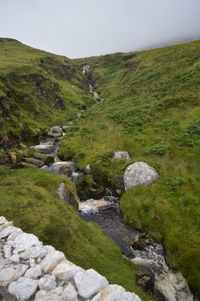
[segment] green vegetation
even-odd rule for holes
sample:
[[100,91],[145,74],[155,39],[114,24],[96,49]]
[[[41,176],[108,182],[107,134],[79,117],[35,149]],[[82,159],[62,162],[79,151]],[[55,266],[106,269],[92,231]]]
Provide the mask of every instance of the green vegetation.
[[128,162],[112,162],[111,155],[113,151],[122,150],[129,152],[134,162],[143,161],[156,168],[160,175],[160,180],[156,183],[147,187],[138,187],[122,196],[121,205],[125,220],[132,225],[151,231],[166,247],[168,263],[183,272],[190,283],[200,287],[200,267],[199,256],[200,238],[199,212],[200,204],[199,200],[200,142],[200,105],[199,97],[200,79],[199,75],[200,67],[200,42],[140,52],[124,54],[120,53],[98,57],[76,60],[77,64],[83,65],[87,63],[91,65],[90,78],[94,81],[98,91],[105,100],[101,103],[97,103],[89,109],[84,119],[77,123],[76,128],[62,141],[61,154],[66,158],[74,155],[81,169],[89,164],[104,175],[108,185],[116,175],[123,174]]
[[[133,53],[118,53],[104,56],[73,60],[33,49],[13,40],[0,39],[0,113],[2,145],[20,140],[30,140],[48,126],[66,122],[74,117],[75,111],[87,105],[89,108],[82,118],[73,125],[61,143],[59,156],[64,159],[75,158],[79,167],[83,169],[89,163],[94,172],[91,176],[87,176],[84,180],[88,187],[92,187],[94,181],[101,185],[109,187],[117,175],[123,175],[125,168],[132,162],[143,161],[156,168],[160,175],[160,180],[147,187],[138,187],[122,196],[121,205],[125,221],[133,225],[150,231],[166,246],[168,264],[182,271],[190,283],[200,288],[200,263],[199,258],[200,238],[199,212],[200,204],[199,198],[200,164],[199,156],[200,146],[200,108],[199,104],[200,78],[200,42]],[[14,219],[23,229],[37,234],[45,241],[64,251],[68,258],[84,267],[92,266],[113,282],[120,283],[129,289],[135,290],[132,281],[132,265],[122,260],[119,251],[113,242],[95,225],[81,221],[72,209],[61,204],[57,199],[54,188],[59,181],[58,177],[33,170],[19,170],[15,171],[3,171],[1,211],[6,217]],[[105,101],[94,103],[88,93],[86,80],[81,72],[81,67],[86,64],[91,65],[88,77]],[[132,158],[130,162],[124,160],[117,162],[112,161],[112,153],[118,150],[128,151]],[[6,185],[12,186],[11,192],[6,190]],[[19,217],[19,212],[26,212],[23,217]]]
[[69,120],[74,118],[75,114],[80,108],[93,103],[92,99],[85,90],[85,83],[81,72],[73,62],[65,57],[55,55],[29,47],[13,39],[0,39],[0,124],[1,122],[0,134],[1,146],[5,147],[23,140],[31,140],[41,134],[41,131],[52,125],[61,123],[65,123]]
[[45,244],[50,244],[63,251],[68,259],[86,269],[92,267],[107,277],[111,283],[117,283],[122,285],[129,290],[136,292],[146,301],[150,301],[150,298],[137,287],[135,283],[134,267],[132,263],[122,257],[120,251],[114,242],[106,236],[100,227],[93,223],[87,223],[80,218],[71,206],[65,205],[59,200],[56,192],[59,184],[63,181],[67,186],[71,192],[75,194],[75,190],[70,180],[38,169],[29,169],[13,170],[2,168],[0,170],[0,215],[6,216],[7,219],[14,220],[15,225],[20,227],[25,231],[36,234]]

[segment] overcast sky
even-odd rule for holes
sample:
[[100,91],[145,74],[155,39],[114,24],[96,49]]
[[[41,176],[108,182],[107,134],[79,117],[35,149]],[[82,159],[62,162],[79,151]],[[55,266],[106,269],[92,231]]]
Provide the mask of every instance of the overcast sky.
[[17,39],[24,43],[34,47],[70,57],[83,57],[122,51],[129,51],[182,42],[196,39],[200,39],[200,0],[0,0],[0,37],[8,37]]

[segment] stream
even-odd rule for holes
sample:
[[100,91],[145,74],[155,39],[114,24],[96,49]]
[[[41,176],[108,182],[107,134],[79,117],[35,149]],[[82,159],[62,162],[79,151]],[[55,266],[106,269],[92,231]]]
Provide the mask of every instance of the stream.
[[[172,271],[167,265],[162,245],[158,243],[150,235],[132,227],[126,224],[123,220],[120,208],[120,203],[118,199],[110,195],[106,195],[101,199],[97,200],[91,199],[79,202],[79,207],[78,211],[80,216],[86,221],[95,222],[104,230],[106,234],[114,240],[121,250],[123,255],[135,263],[138,269],[138,274],[137,281],[140,286],[151,294],[156,300],[163,301],[190,301],[199,300],[194,298],[183,275],[179,272]],[[40,167],[49,172],[71,177],[72,181],[76,185],[83,172],[78,170],[74,161],[60,161],[57,155],[59,147],[59,142],[65,135],[64,129],[70,128],[68,126],[56,126],[49,130],[48,137],[41,141],[39,145],[30,147],[36,149],[43,154],[49,154],[53,156],[54,162]],[[94,87],[89,82],[89,92],[93,94],[93,98],[97,101],[101,100],[100,96],[95,91]],[[144,248],[140,248],[139,243],[141,236],[146,243]],[[83,66],[83,73],[85,73],[90,69],[88,66]],[[82,112],[79,113],[77,119],[81,117]]]

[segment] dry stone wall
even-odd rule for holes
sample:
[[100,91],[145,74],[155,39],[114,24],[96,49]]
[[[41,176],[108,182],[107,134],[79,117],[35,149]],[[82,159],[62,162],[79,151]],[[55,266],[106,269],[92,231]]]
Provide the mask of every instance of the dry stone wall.
[[44,246],[40,240],[33,234],[24,233],[21,229],[16,227],[4,217],[0,217],[0,300],[7,301],[14,301],[18,300],[23,301],[29,300],[42,301],[81,301],[85,300],[90,301],[142,301],[135,293],[126,292],[124,288],[118,285],[108,283],[107,279],[92,269],[85,270],[78,266],[67,260],[64,254],[51,246]]

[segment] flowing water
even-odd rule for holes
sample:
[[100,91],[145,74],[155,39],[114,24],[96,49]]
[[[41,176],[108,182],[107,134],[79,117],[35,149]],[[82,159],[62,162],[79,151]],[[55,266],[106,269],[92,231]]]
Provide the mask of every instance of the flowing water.
[[[152,245],[147,246],[141,250],[133,249],[133,242],[137,239],[142,232],[124,223],[120,210],[119,201],[111,196],[105,196],[100,200],[90,199],[79,204],[79,215],[86,221],[94,222],[101,226],[105,233],[114,240],[121,250],[122,254],[135,263],[139,269],[143,270],[153,278],[153,283],[152,292],[155,297],[158,291],[160,294],[158,300],[171,301],[193,301],[194,299],[190,291],[186,281],[181,273],[172,271],[167,265],[165,259],[162,245],[159,244],[154,241]],[[77,170],[76,165],[74,161],[68,161],[64,162],[59,160],[57,153],[59,146],[58,141],[62,139],[62,137],[57,138],[47,138],[39,143],[40,144],[33,147],[42,153],[54,155],[54,163],[42,167],[42,169],[58,174],[66,176],[70,176],[75,185],[77,184],[79,177],[83,174]],[[93,86],[89,84],[90,93],[92,93],[95,100],[95,91]],[[84,73],[88,71],[90,67],[86,66],[82,68]],[[68,168],[72,170],[68,174]],[[101,99],[98,94],[96,95]]]

